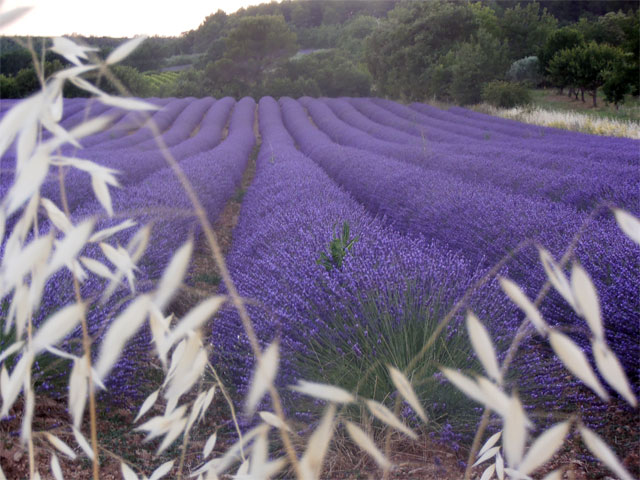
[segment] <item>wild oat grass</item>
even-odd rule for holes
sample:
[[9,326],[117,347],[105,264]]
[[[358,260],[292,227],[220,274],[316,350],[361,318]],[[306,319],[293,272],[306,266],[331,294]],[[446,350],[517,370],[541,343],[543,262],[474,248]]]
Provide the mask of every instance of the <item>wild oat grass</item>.
[[[59,156],[58,149],[104,129],[109,123],[105,117],[93,118],[68,131],[60,126],[63,84],[68,81],[90,92],[100,102],[130,110],[149,111],[156,107],[142,100],[107,95],[81,78],[84,73],[96,70],[108,76],[108,67],[124,59],[143,39],[134,39],[117,48],[104,61],[93,56],[93,49],[65,38],[55,38],[52,49],[73,65],[42,82],[42,90],[14,107],[0,122],[0,156],[16,141],[16,179],[0,203],[0,236],[5,241],[0,271],[0,290],[11,305],[2,318],[6,342],[2,346],[0,381],[3,417],[22,398],[21,441],[28,454],[31,479],[41,478],[36,465],[36,449],[51,451],[50,473],[57,479],[63,478],[59,456],[72,463],[80,456],[90,458],[93,480],[100,479],[100,443],[95,395],[116,365],[128,340],[146,325],[165,379],[140,407],[132,428],[160,441],[156,453],[173,450],[175,456],[152,472],[139,472],[136,466],[122,460],[121,471],[124,479],[183,477],[192,428],[206,417],[215,393],[221,391],[229,406],[239,439],[222,454],[210,460],[216,437],[213,431],[203,449],[201,465],[188,474],[198,479],[215,479],[237,466],[236,478],[271,478],[286,470],[285,476],[306,479],[319,478],[336,428],[344,428],[351,439],[378,464],[385,479],[393,465],[389,460],[389,440],[382,448],[358,425],[347,420],[337,409],[354,404],[391,430],[416,439],[416,433],[399,415],[404,400],[422,421],[429,422],[418,388],[407,377],[433,348],[443,352],[441,370],[453,385],[486,409],[471,451],[465,478],[470,478],[473,462],[492,461],[481,477],[528,478],[561,448],[570,432],[578,433],[588,449],[622,480],[632,478],[604,441],[575,417],[559,423],[529,442],[531,423],[514,388],[507,389],[503,382],[522,340],[531,333],[547,340],[568,371],[606,401],[610,397],[581,350],[569,337],[547,324],[537,307],[552,286],[586,322],[591,332],[597,370],[609,386],[635,407],[637,402],[619,362],[606,344],[597,293],[587,273],[575,262],[568,278],[564,272],[571,258],[571,246],[558,264],[544,249],[539,255],[550,279],[535,300],[530,299],[511,281],[502,279],[503,290],[526,315],[504,360],[498,361],[490,333],[472,312],[466,314],[470,344],[485,372],[472,377],[447,367],[450,358],[442,341],[448,325],[466,306],[466,295],[426,331],[419,328],[411,339],[401,335],[386,360],[401,358],[403,372],[388,364],[384,387],[389,395],[357,395],[339,386],[300,380],[290,389],[327,404],[322,417],[305,444],[293,444],[293,433],[274,382],[281,361],[278,340],[261,349],[243,300],[235,289],[203,206],[156,129],[154,133],[166,158],[188,195],[228,294],[207,297],[177,320],[165,312],[184,281],[193,252],[193,239],[188,239],[172,255],[154,289],[136,294],[136,270],[149,241],[149,228],[125,220],[108,229],[96,231],[98,220],[114,216],[111,189],[118,186],[117,172],[75,155]],[[257,363],[246,400],[237,402],[218,378],[202,329],[226,301],[237,309]],[[34,387],[33,365],[46,352],[70,363],[68,406],[71,422],[59,429],[75,439],[73,448],[57,434],[35,430],[32,422],[36,403],[43,399]],[[73,221],[64,194],[59,205],[39,196],[48,174],[57,175],[63,168],[80,169],[86,173],[103,211],[78,223]],[[75,300],[36,323],[46,286],[60,270],[71,274]],[[126,305],[115,313],[105,309],[104,314],[111,317],[102,340],[96,349],[86,317],[90,309],[102,309],[116,292],[128,291]],[[251,428],[240,429],[235,407],[239,402],[250,415],[268,394],[274,412],[262,411]],[[617,223],[633,241],[640,244],[640,221],[626,212],[616,209]],[[81,284],[93,275],[106,280],[106,287],[97,298],[83,298]],[[494,415],[504,428],[480,446],[490,415]],[[82,352],[69,353],[65,339],[75,332],[81,337]],[[132,228],[137,230],[130,243],[122,245],[114,240],[119,232]],[[285,452],[273,459],[269,446],[277,434]],[[0,25],[17,18],[23,9],[0,15]],[[564,466],[545,476],[546,480],[561,479]],[[81,431],[85,410],[89,410],[90,431]],[[86,251],[103,252],[99,260],[85,255]],[[384,405],[392,394],[395,389],[395,406]],[[50,222],[49,231],[39,228],[43,219]],[[163,414],[152,408],[160,402],[165,405]],[[398,332],[381,331],[391,341]],[[215,379],[212,385],[202,383],[205,375]],[[63,193],[65,176],[58,175]],[[499,271],[492,269],[485,282]],[[15,364],[5,362],[14,355]],[[496,446],[501,434],[503,446]]]

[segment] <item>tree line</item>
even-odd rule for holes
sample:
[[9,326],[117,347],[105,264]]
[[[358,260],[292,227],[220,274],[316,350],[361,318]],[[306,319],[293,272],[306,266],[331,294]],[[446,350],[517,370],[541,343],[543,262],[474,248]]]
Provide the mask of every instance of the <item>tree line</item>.
[[[229,15],[220,10],[208,16],[198,28],[173,38],[150,37],[115,73],[134,95],[191,96],[332,96],[383,96],[403,100],[439,100],[469,105],[488,98],[523,100],[531,86],[552,86],[583,101],[586,92],[596,105],[599,90],[607,101],[619,105],[628,94],[638,95],[638,72],[640,19],[636,2],[622,0],[549,2],[490,0],[481,1],[341,0],[287,0],[257,5]],[[32,54],[11,39],[0,38],[0,97],[23,97],[38,88],[38,80],[30,64]],[[173,83],[159,90],[151,85],[144,73],[172,67],[180,70]],[[105,55],[118,43],[116,39],[88,38],[87,43],[97,45]],[[47,51],[45,70],[50,72],[63,67],[64,60]],[[41,48],[45,40],[34,42]],[[70,97],[80,93],[69,90]]]

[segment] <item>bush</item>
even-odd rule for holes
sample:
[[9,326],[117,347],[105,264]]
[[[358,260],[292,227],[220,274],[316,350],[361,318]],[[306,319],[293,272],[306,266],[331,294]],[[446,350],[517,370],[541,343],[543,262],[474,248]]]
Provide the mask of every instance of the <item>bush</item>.
[[529,90],[523,85],[515,83],[503,81],[493,81],[484,85],[482,95],[484,101],[494,106],[502,108],[512,108],[516,106],[529,104],[531,101]]
[[530,87],[534,87],[540,84],[542,80],[542,76],[540,73],[540,63],[538,57],[534,56],[529,56],[516,61],[512,64],[506,75],[507,79],[513,82],[521,82]]
[[[364,293],[352,303],[345,303],[345,298],[335,299],[348,308],[336,310],[333,315],[324,318],[329,329],[325,334],[311,340],[312,355],[298,358],[296,366],[303,378],[340,386],[363,397],[372,398],[382,403],[395,389],[387,367],[392,364],[404,372],[421,350],[451,306],[447,301],[441,301],[436,293],[426,301],[424,288],[407,279],[407,285],[394,287],[388,291],[375,291]],[[455,426],[456,431],[469,433],[469,426],[475,424],[476,419],[472,402],[458,390],[438,375],[438,368],[443,365],[453,365],[457,368],[466,369],[475,367],[471,346],[463,329],[449,328],[421,358],[417,367],[411,369],[410,376],[420,398],[428,398],[428,416],[442,428],[446,422]],[[351,415],[358,418],[358,410],[350,410]],[[359,327],[354,329],[346,329],[346,325]]]

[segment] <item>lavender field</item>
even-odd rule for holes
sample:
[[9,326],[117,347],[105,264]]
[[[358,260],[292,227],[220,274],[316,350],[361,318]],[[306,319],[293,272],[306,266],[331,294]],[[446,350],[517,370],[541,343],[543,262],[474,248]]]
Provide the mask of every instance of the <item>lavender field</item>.
[[[590,275],[599,293],[607,343],[619,358],[637,396],[640,389],[640,298],[638,294],[640,249],[620,231],[609,208],[616,206],[640,215],[640,141],[601,137],[523,124],[458,108],[443,110],[424,104],[405,105],[377,98],[270,98],[222,98],[146,99],[159,108],[151,117],[162,135],[160,143],[142,115],[82,99],[65,100],[61,125],[68,129],[96,115],[111,115],[114,121],[108,130],[83,138],[81,151],[65,145],[59,155],[75,155],[119,172],[120,188],[110,189],[115,217],[104,218],[85,171],[68,169],[63,199],[58,171],[44,181],[41,196],[68,207],[74,223],[98,215],[97,231],[119,225],[123,215],[151,228],[151,239],[136,272],[136,289],[153,291],[173,253],[189,238],[202,235],[189,198],[166,159],[167,150],[175,158],[202,203],[212,224],[241,187],[244,172],[255,162],[255,176],[247,188],[226,261],[239,293],[249,301],[249,312],[259,339],[264,346],[279,338],[281,362],[276,384],[285,387],[303,376],[353,389],[371,365],[407,367],[436,324],[470,288],[506,257],[498,273],[517,282],[529,298],[535,298],[547,279],[536,248],[542,245],[558,260],[571,245],[576,259]],[[526,408],[538,417],[579,408],[586,423],[597,425],[602,403],[576,379],[571,378],[545,341],[530,334],[518,352],[509,382],[517,386]],[[462,311],[446,329],[447,356],[422,358],[413,372],[423,385],[415,387],[429,416],[442,419],[443,436],[453,426],[473,431],[477,418],[469,414],[458,420],[444,416],[456,398],[439,391],[445,382],[437,371],[442,364],[468,371],[479,368],[467,343]],[[228,308],[212,319],[208,339],[222,377],[240,394],[247,394],[255,361],[236,311]],[[525,315],[505,297],[495,276],[474,290],[467,303],[488,328],[501,360]],[[149,356],[151,333],[144,329],[131,342],[107,382],[109,396],[143,400],[135,373]],[[568,334],[591,357],[590,329],[558,293],[550,293],[539,308],[548,324]],[[46,286],[36,324],[75,298],[71,272],[61,269]],[[18,145],[2,157],[1,195],[11,187]],[[89,331],[98,346],[106,329],[103,309],[87,310]],[[81,284],[82,298],[99,299],[108,282],[93,274]],[[123,228],[113,237],[135,257],[137,228]],[[116,312],[127,306],[129,290],[110,297],[107,309]],[[108,263],[107,254],[92,242],[82,255]],[[11,109],[12,101],[1,101],[0,119]],[[39,228],[43,233],[52,228],[43,214]],[[43,369],[40,387],[53,388]],[[91,271],[91,262],[80,262]]]

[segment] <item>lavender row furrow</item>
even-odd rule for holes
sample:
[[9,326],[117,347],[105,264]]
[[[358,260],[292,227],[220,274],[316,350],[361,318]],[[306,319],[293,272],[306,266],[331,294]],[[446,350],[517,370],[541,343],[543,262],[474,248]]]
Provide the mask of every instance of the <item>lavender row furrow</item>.
[[[187,106],[176,118],[171,126],[162,136],[163,142],[167,147],[171,147],[180,143],[188,139],[195,129],[197,128],[205,114],[211,107],[215,101],[212,97],[207,97],[195,100],[190,102]],[[137,151],[146,151],[159,148],[155,139],[149,139],[133,147]]]
[[457,154],[452,146],[447,153],[436,151],[417,144],[401,145],[375,138],[341,120],[327,105],[332,105],[364,129],[369,128],[368,121],[357,121],[364,118],[356,112],[347,110],[348,105],[328,100],[328,104],[306,97],[298,100],[309,112],[315,124],[335,142],[348,146],[391,157],[401,161],[418,165],[427,169],[435,169],[455,175],[467,181],[475,183],[488,183],[511,192],[519,193],[536,198],[543,198],[564,203],[582,210],[588,210],[593,208],[605,199],[620,206],[634,211],[638,210],[639,196],[637,175],[620,178],[617,174],[597,177],[570,172],[563,174],[547,169],[541,169],[513,160],[506,153],[500,156],[483,157],[479,155]]
[[[519,138],[510,137],[497,130],[488,130],[491,125],[485,122],[478,122],[473,126],[462,124],[458,122],[447,123],[440,120],[434,120],[421,114],[414,109],[387,100],[375,99],[351,99],[362,109],[375,116],[374,120],[379,121],[387,125],[421,137],[430,136],[435,140],[445,132],[451,132],[469,144],[483,139],[499,147],[504,147],[507,142],[510,149],[516,149],[520,152],[555,156],[562,163],[580,165],[585,158],[606,167],[612,164],[637,166],[640,162],[640,142],[632,139],[598,137],[577,132],[539,127],[539,135],[532,135],[532,125],[521,124],[513,129]],[[520,135],[520,130],[524,131],[525,135]]]
[[[152,225],[151,235],[147,250],[138,265],[139,269],[136,273],[138,291],[147,292],[153,289],[176,250],[192,235],[200,230],[199,222],[193,213],[193,206],[181,183],[171,168],[165,167],[146,178],[133,189],[112,190],[114,210],[128,214],[141,225],[147,224]],[[238,102],[232,116],[229,134],[223,142],[213,149],[199,153],[180,162],[181,169],[193,188],[206,212],[210,222],[214,223],[239,185],[255,142],[253,127],[255,104],[254,99],[246,98]],[[141,393],[137,384],[137,375],[143,362],[148,361],[150,350],[150,338],[147,330],[143,330],[129,342],[120,359],[107,381],[110,394],[139,398]],[[73,299],[74,293],[69,273],[61,270],[48,285],[44,297],[43,312],[53,311]],[[106,326],[104,311],[111,311],[115,314],[126,307],[127,288],[123,287],[105,306],[89,312],[88,317],[89,328],[98,345],[102,339]],[[88,197],[73,215],[75,221],[102,214],[102,209],[97,201]],[[93,276],[82,284],[82,298],[97,299],[102,293],[105,286],[101,280]],[[127,244],[136,230],[130,229],[118,233],[109,243]],[[109,264],[96,245],[90,245],[84,254]],[[118,223],[122,219],[109,219],[100,221],[96,228],[107,228]]]
[[[161,109],[153,114],[152,119],[153,123],[159,132],[163,133],[167,131],[181,112],[186,108],[193,99],[188,98],[182,99],[173,99]],[[100,150],[106,150],[127,149],[148,140],[152,140],[155,136],[154,129],[149,126],[151,124],[146,124],[129,135],[128,135],[109,141],[100,144]]]
[[[136,184],[155,171],[166,166],[167,162],[163,152],[160,150],[137,153],[134,149],[108,150],[101,152],[97,147],[86,153],[86,157],[102,165],[120,171],[119,182],[125,187]],[[180,162],[189,156],[210,149],[222,139],[223,129],[233,101],[215,102],[203,123],[199,134],[169,149],[172,156]],[[69,169],[66,175],[65,184],[75,186],[66,192],[69,209],[73,211],[86,200],[92,196],[91,184],[87,174],[76,169]],[[57,182],[49,182],[43,186],[42,195],[56,202],[61,202],[59,186]]]
[[426,142],[434,142],[447,144],[449,145],[464,142],[474,144],[481,140],[467,137],[463,134],[449,131],[439,128],[429,128],[423,125],[405,119],[392,114],[374,103],[370,99],[364,98],[349,98],[348,101],[359,111],[370,119],[387,127],[395,128]]
[[[432,308],[446,308],[454,303],[478,275],[465,259],[436,244],[406,237],[390,229],[372,216],[329,178],[324,171],[296,149],[283,125],[278,104],[271,97],[263,97],[259,105],[259,119],[262,144],[257,160],[255,177],[244,198],[232,248],[227,258],[229,269],[240,294],[257,302],[261,307],[250,307],[251,319],[260,340],[265,345],[278,337],[280,349],[279,385],[289,385],[305,374],[298,369],[312,353],[310,345],[320,337],[325,341],[351,346],[347,354],[358,351],[358,332],[370,330],[371,335],[380,335],[380,326],[359,311],[367,295],[376,295],[380,307],[400,316],[399,306],[390,304],[389,299],[395,294],[404,295],[412,284],[419,296],[414,300]],[[253,356],[236,311],[226,311],[213,322],[212,335],[216,363],[241,391],[245,391],[250,380]],[[358,239],[340,267],[328,270],[317,263],[321,253],[326,251],[337,229],[341,229],[345,221]],[[348,312],[362,315],[360,324],[335,324],[335,318]],[[478,310],[498,310],[496,297],[487,296]]]
[[173,99],[144,99],[160,109],[149,113],[138,111],[134,111],[124,112],[120,109],[116,107],[110,109],[105,112],[105,114],[114,118],[109,128],[103,131],[85,138],[80,142],[83,146],[87,150],[93,147],[100,149],[103,143],[110,142],[126,137],[144,127],[148,116],[152,118],[160,113],[164,107],[170,103]]
[[[440,241],[463,253],[476,264],[492,265],[526,239],[532,239],[546,246],[558,258],[587,219],[586,215],[562,205],[504,192],[488,185],[479,186],[438,171],[429,171],[382,156],[335,144],[310,123],[302,106],[296,100],[280,99],[285,124],[302,151],[310,156],[337,182],[373,213],[385,216],[393,226],[403,232]],[[577,255],[594,279],[601,296],[611,344],[629,371],[634,370],[639,350],[636,340],[638,333],[637,315],[640,305],[637,293],[637,271],[639,250],[618,230],[614,221],[609,217],[596,220],[578,243]],[[545,277],[532,247],[509,264],[511,274],[532,295],[543,285]],[[551,304],[546,306],[553,320],[581,324],[564,304]],[[581,337],[581,343],[589,349],[587,337]]]
[[[483,142],[471,140],[461,141],[454,145],[433,141],[426,141],[426,135],[431,129],[423,125],[418,128],[424,129],[422,137],[414,135],[416,144],[420,144],[426,151],[441,155],[445,158],[453,153],[497,160],[501,159],[509,161],[514,160],[537,169],[546,169],[558,172],[557,174],[581,175],[606,183],[612,180],[614,185],[618,185],[620,179],[631,187],[622,187],[633,196],[634,184],[640,180],[640,170],[624,161],[604,163],[597,159],[585,158],[551,152],[540,149],[532,149],[518,142],[512,142],[507,145],[497,142],[493,142],[490,133]],[[385,126],[394,132],[399,131],[405,134],[412,134],[419,124],[414,121],[403,119],[376,105],[369,99],[352,99],[352,102],[357,100],[360,110],[365,111],[371,120]],[[626,194],[622,193],[615,198],[624,198]],[[635,212],[637,202],[631,202]],[[378,135],[379,131],[375,130],[371,134]]]
[[[573,157],[580,159],[585,158],[606,163],[617,163],[628,164],[636,166],[640,165],[640,141],[626,138],[599,136],[547,127],[535,126],[540,129],[540,136],[543,141],[545,151]],[[532,126],[510,119],[502,118],[471,111],[460,107],[451,107],[448,111],[463,119],[471,119],[479,123],[486,123],[495,129],[508,127],[513,129],[524,128],[523,126]]]

